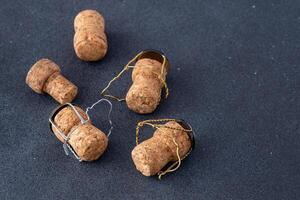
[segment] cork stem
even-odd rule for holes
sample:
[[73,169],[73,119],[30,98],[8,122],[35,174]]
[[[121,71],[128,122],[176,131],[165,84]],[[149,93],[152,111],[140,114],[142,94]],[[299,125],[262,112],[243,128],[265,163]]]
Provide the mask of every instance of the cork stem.
[[73,83],[68,80],[62,75],[59,73],[55,73],[51,75],[46,82],[43,88],[43,91],[47,93],[51,96],[57,101],[61,104],[68,103],[72,101],[75,97],[77,93],[78,89],[77,88]]

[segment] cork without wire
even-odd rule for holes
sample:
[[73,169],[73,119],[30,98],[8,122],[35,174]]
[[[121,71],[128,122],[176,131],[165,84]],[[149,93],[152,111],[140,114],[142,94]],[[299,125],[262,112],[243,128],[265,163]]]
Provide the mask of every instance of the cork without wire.
[[[165,124],[156,130],[151,138],[144,141],[136,146],[131,153],[133,161],[138,171],[140,171],[143,175],[147,176],[151,176],[156,174],[160,172],[169,162],[174,162],[178,160],[177,151],[178,149],[178,155],[182,158],[190,151],[192,146],[192,142],[188,134],[182,126],[178,123],[174,121],[165,123]],[[176,141],[176,143],[173,142]]]
[[[79,118],[73,109],[69,105],[60,110],[54,117],[54,122],[59,129],[62,133],[69,137],[68,142],[81,160],[87,161],[91,161],[96,160],[104,153],[108,145],[108,139],[106,135],[100,130],[94,126],[92,124],[90,120],[83,124],[81,122]],[[88,118],[87,114],[80,108],[76,106],[74,107],[82,117],[86,121]],[[60,141],[64,143],[64,139],[61,137],[56,128],[51,125],[53,132]]]
[[74,22],[75,35],[74,36],[74,49],[76,53],[79,58],[85,61],[95,61],[99,60],[105,56],[108,47],[107,42],[107,38],[105,32],[105,22],[103,16],[98,12],[94,10],[83,10],[75,17]]
[[41,59],[34,64],[29,71],[26,78],[26,82],[31,89],[40,94],[44,92],[49,94],[51,96],[57,101],[62,104],[72,101],[75,97],[77,95],[78,89],[75,85],[64,77],[60,72],[61,72],[60,68],[57,64],[52,61],[48,59]]

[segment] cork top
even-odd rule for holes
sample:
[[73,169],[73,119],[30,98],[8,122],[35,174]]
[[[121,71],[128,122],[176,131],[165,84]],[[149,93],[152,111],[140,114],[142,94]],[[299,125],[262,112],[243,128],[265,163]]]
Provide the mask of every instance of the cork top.
[[[180,157],[184,156],[191,150],[193,141],[192,141],[190,136],[189,136],[188,132],[184,131],[184,129],[179,123],[174,121],[169,121],[171,122],[168,122],[162,127],[154,132],[154,136],[158,136],[163,143],[168,146],[173,155],[173,161],[177,161],[176,145],[175,145],[173,140],[175,137],[175,139],[178,144],[179,153]],[[170,129],[173,128],[175,129]]]
[[142,76],[146,78],[154,79],[158,79],[158,76],[161,75],[163,79],[164,78],[165,78],[167,72],[168,71],[164,70],[164,74],[161,74],[162,70],[162,63],[161,63],[156,60],[148,58],[141,58],[143,59],[139,59],[136,63],[132,73],[132,80],[135,81],[137,76]]
[[[77,126],[82,123],[81,122],[80,119],[73,109],[73,108],[66,104],[64,104],[55,109],[50,116],[50,120],[51,118],[55,123],[58,128],[67,136],[71,130],[74,126]],[[74,106],[74,107],[80,116],[85,120],[89,119],[88,118],[87,114],[80,108],[78,106]],[[59,140],[63,142],[64,140],[50,122],[50,128],[52,132],[56,135]],[[91,123],[89,120],[87,123]]]
[[39,93],[43,93],[43,87],[48,78],[54,73],[59,72],[60,72],[60,69],[58,65],[52,61],[44,58],[45,59],[41,59],[34,64],[31,68],[27,74],[26,81],[27,85],[31,88],[36,92]]
[[88,9],[90,10],[84,10],[78,13],[74,20],[74,26],[75,32],[79,30],[80,29],[88,29],[89,27],[93,29],[100,29],[104,30],[105,28],[105,22],[103,17],[98,11]]
[[145,58],[158,61],[159,63],[163,64],[164,57],[166,60],[166,62],[164,67],[166,68],[166,71],[168,71],[170,66],[169,61],[165,55],[161,52],[157,50],[144,50],[142,54],[137,58],[137,62],[142,59],[146,59]]

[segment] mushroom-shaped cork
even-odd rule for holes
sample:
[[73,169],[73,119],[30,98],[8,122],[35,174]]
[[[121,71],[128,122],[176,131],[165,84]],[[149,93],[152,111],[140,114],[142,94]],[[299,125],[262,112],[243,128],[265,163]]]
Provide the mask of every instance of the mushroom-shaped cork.
[[179,155],[181,159],[185,157],[192,147],[192,141],[185,129],[177,122],[172,121],[167,123],[160,128],[156,130],[151,138],[144,141],[136,146],[133,150],[131,154],[134,163],[138,171],[140,171],[143,175],[147,176],[151,176],[157,174],[165,166],[170,162],[174,162],[178,160]]
[[[97,160],[105,151],[108,145],[108,139],[106,135],[99,129],[92,125],[86,113],[80,108],[76,106],[72,106],[65,104],[54,110],[51,119],[55,125],[51,124],[50,125],[52,131],[61,142],[67,142],[72,148],[80,160],[86,161],[90,161]],[[67,137],[68,139],[63,138]],[[80,121],[83,120],[84,122]]]
[[154,51],[146,51],[139,56],[133,70],[132,75],[132,79],[133,83],[128,92],[126,96],[126,101],[128,108],[139,114],[145,114],[152,113],[156,109],[160,102],[162,89],[164,86],[163,81],[165,81],[167,73],[169,67],[168,60],[160,52]]
[[60,73],[60,69],[58,65],[52,61],[48,59],[41,59],[34,64],[29,71],[26,78],[26,82],[29,87],[36,92],[40,94],[45,92],[51,96],[57,101],[61,104],[65,103],[70,102],[74,99],[77,94],[78,89],[73,83],[68,80]]
[[88,61],[96,61],[101,59],[105,56],[108,47],[107,42],[107,38],[105,32],[105,22],[103,16],[98,12],[94,10],[83,10],[75,17],[74,22],[75,35],[74,36],[74,49],[76,54],[81,60]]

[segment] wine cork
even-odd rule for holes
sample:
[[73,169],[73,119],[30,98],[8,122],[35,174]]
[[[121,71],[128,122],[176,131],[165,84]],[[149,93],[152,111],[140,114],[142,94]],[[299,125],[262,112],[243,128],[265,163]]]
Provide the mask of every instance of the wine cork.
[[68,80],[60,73],[60,69],[58,65],[52,61],[48,59],[41,59],[34,64],[29,71],[26,78],[26,82],[29,87],[36,92],[40,94],[45,92],[51,96],[57,101],[61,104],[65,103],[70,102],[74,99],[77,94],[78,89],[73,83]]
[[168,67],[168,62],[164,66],[162,57],[155,52],[150,52],[143,55],[135,64],[132,74],[132,79],[133,83],[128,92],[126,96],[126,101],[128,108],[138,113],[143,114],[152,113],[156,109],[160,102],[161,98],[161,94],[163,86],[163,82],[166,78]]
[[81,59],[85,61],[96,61],[101,59],[105,56],[108,47],[107,42],[107,38],[105,32],[105,22],[103,16],[98,12],[94,10],[83,10],[75,17],[74,22],[75,35],[74,36],[74,49],[77,56]]
[[[106,135],[100,130],[94,126],[92,124],[90,121],[87,121],[88,117],[86,113],[80,108],[76,106],[73,106],[85,122],[86,123],[82,123],[80,119],[72,107],[66,106],[60,110],[56,111],[55,115],[52,117],[54,122],[56,126],[65,136],[69,137],[68,143],[70,144],[72,148],[80,159],[86,161],[90,161],[97,160],[105,151],[107,147],[108,143],[108,139]],[[60,141],[64,143],[64,140],[55,127],[51,123],[51,128],[53,132]]]
[[172,121],[165,124],[165,125],[155,131],[153,135],[150,139],[144,141],[136,146],[133,150],[131,154],[134,163],[138,171],[140,171],[143,175],[147,176],[151,176],[157,174],[166,164],[170,162],[174,162],[178,160],[177,147],[174,141],[177,143],[180,158],[182,158],[191,150],[192,146],[192,141],[190,137],[183,127],[177,122]]

